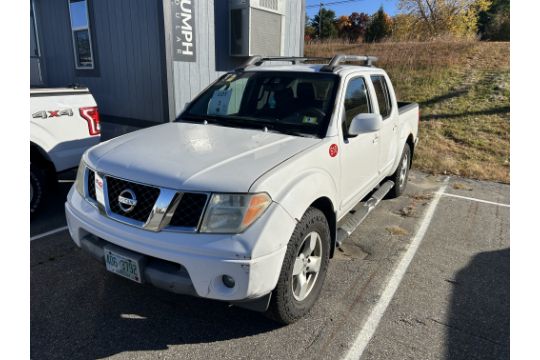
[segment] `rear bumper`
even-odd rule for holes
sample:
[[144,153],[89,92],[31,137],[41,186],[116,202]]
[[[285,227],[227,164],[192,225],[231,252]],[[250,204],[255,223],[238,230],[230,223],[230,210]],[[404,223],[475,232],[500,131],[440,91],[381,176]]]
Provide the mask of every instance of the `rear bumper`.
[[[286,249],[286,245],[296,223],[278,204],[273,204],[257,222],[243,234],[230,235],[216,234],[162,232],[152,232],[120,223],[101,215],[97,209],[72,189],[65,204],[66,216],[71,237],[77,245],[97,258],[104,266],[103,255],[103,246],[107,243],[145,256],[158,265],[143,269],[147,282],[158,287],[178,293],[231,302],[258,299],[270,293],[277,283]],[[274,246],[275,250],[261,256],[253,257],[254,248],[262,243]],[[222,283],[222,275],[230,275],[235,281],[235,285],[231,290]],[[169,272],[171,263],[177,265],[175,271]],[[184,270],[178,272],[179,267]]]

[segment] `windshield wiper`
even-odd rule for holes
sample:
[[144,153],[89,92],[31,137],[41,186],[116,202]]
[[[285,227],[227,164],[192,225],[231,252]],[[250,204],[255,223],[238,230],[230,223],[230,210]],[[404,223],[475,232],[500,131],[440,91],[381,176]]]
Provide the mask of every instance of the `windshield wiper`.
[[269,124],[265,124],[263,125],[263,129],[267,129],[269,131],[278,132],[283,134],[301,137],[314,137],[314,135],[294,130],[288,127],[280,126],[276,127],[275,125]]
[[184,115],[177,118],[176,121],[181,121],[185,120],[190,121],[203,122],[208,120],[206,118],[201,116],[188,115]]

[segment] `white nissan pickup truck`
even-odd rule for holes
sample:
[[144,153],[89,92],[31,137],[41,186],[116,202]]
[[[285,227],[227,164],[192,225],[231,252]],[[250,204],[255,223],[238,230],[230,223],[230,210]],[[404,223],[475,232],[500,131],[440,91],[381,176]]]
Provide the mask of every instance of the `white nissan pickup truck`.
[[382,198],[399,196],[404,191],[417,140],[419,113],[417,104],[398,103],[390,80],[384,70],[372,66],[373,57],[338,55],[325,64],[309,64],[307,58],[269,58],[253,57],[243,66],[221,77],[193,100],[175,122],[137,131],[100,144],[87,151],[81,161],[76,182],[69,194],[65,207],[70,234],[76,244],[99,260],[107,270],[139,283],[146,283],[169,291],[228,302],[246,308],[265,312],[279,323],[291,323],[305,315],[318,299],[335,248],[355,229]]
[[41,206],[50,186],[56,178],[57,173],[76,167],[79,163],[82,155],[87,149],[100,142],[100,128],[98,108],[95,101],[87,87],[67,87],[65,88],[30,88],[30,97],[30,214],[34,214]]

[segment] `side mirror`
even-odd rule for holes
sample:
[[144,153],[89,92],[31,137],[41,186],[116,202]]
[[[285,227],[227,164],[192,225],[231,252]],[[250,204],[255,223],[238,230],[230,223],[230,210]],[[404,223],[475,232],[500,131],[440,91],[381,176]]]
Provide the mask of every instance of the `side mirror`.
[[352,120],[348,130],[348,136],[356,136],[360,134],[374,132],[380,130],[382,123],[382,119],[381,115],[372,113],[362,113],[355,116]]

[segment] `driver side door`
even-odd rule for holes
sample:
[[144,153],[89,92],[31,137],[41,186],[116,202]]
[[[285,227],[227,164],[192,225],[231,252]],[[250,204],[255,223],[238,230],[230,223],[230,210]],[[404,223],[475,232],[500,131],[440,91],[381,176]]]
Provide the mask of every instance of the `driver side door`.
[[353,118],[360,113],[372,113],[373,109],[369,91],[366,80],[363,76],[350,78],[346,85],[346,89],[343,102],[342,138],[341,167],[341,198],[342,200],[340,208],[345,211],[355,206],[368,191],[371,190],[373,182],[377,180],[378,176],[379,136],[379,131],[361,134],[354,136],[348,136],[348,130]]

